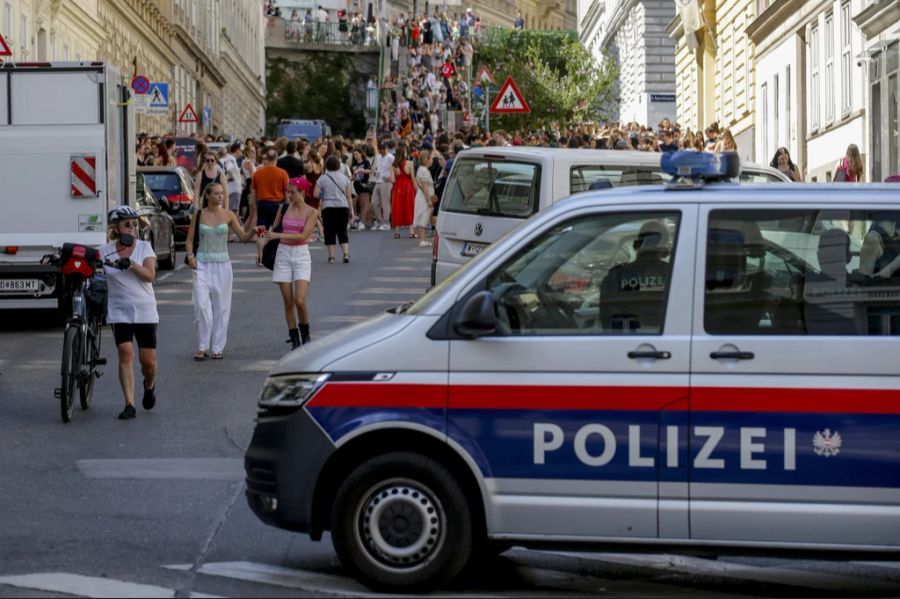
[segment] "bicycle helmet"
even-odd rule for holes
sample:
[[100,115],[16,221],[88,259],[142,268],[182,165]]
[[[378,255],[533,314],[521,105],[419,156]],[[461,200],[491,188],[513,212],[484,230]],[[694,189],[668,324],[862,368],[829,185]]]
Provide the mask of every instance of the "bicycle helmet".
[[114,224],[124,220],[137,219],[140,217],[139,213],[129,206],[121,205],[116,207],[108,213],[108,223]]

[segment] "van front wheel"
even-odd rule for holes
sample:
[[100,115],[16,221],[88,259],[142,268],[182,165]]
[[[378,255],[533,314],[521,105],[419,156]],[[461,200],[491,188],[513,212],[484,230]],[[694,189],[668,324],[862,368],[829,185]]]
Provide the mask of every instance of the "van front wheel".
[[332,523],[332,538],[335,549],[343,564],[363,583],[375,590],[411,592],[431,590],[451,580],[462,571],[471,552],[473,539],[472,521],[465,493],[448,470],[440,462],[415,453],[396,452],[375,457],[365,462],[351,473],[340,487],[335,499]]

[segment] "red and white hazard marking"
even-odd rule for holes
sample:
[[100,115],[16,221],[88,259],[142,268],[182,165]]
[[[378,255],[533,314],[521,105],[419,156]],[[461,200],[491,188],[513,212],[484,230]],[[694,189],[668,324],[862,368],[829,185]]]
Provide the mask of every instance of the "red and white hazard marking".
[[71,194],[73,198],[92,197],[97,197],[96,172],[96,156],[72,156],[71,161]]

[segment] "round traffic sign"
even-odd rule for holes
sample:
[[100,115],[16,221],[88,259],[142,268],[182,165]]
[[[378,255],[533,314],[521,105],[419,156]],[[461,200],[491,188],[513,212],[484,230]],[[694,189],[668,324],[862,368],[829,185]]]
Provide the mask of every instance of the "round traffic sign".
[[134,90],[136,94],[145,94],[149,91],[150,87],[150,80],[146,76],[142,75],[137,75],[132,78],[131,85],[132,89]]

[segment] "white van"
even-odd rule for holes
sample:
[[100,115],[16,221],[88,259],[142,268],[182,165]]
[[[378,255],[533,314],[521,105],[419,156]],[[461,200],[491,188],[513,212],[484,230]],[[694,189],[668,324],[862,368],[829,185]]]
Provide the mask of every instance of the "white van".
[[609,190],[566,199],[526,222],[417,301],[324,338],[287,355],[271,372],[261,394],[255,431],[245,458],[247,498],[254,513],[266,523],[321,539],[327,529],[343,565],[370,587],[394,592],[431,590],[454,578],[469,562],[514,545],[692,552],[870,552],[900,552],[900,370],[897,366],[900,325],[900,193],[889,185],[693,184]]
[[[601,186],[617,187],[666,183],[671,178],[660,170],[661,153],[631,151],[587,150],[523,147],[487,147],[467,150],[457,156],[442,197],[434,242],[431,284],[435,285],[525,219],[563,198]],[[775,169],[757,164],[744,164],[740,177],[741,183],[790,182],[787,177]]]

